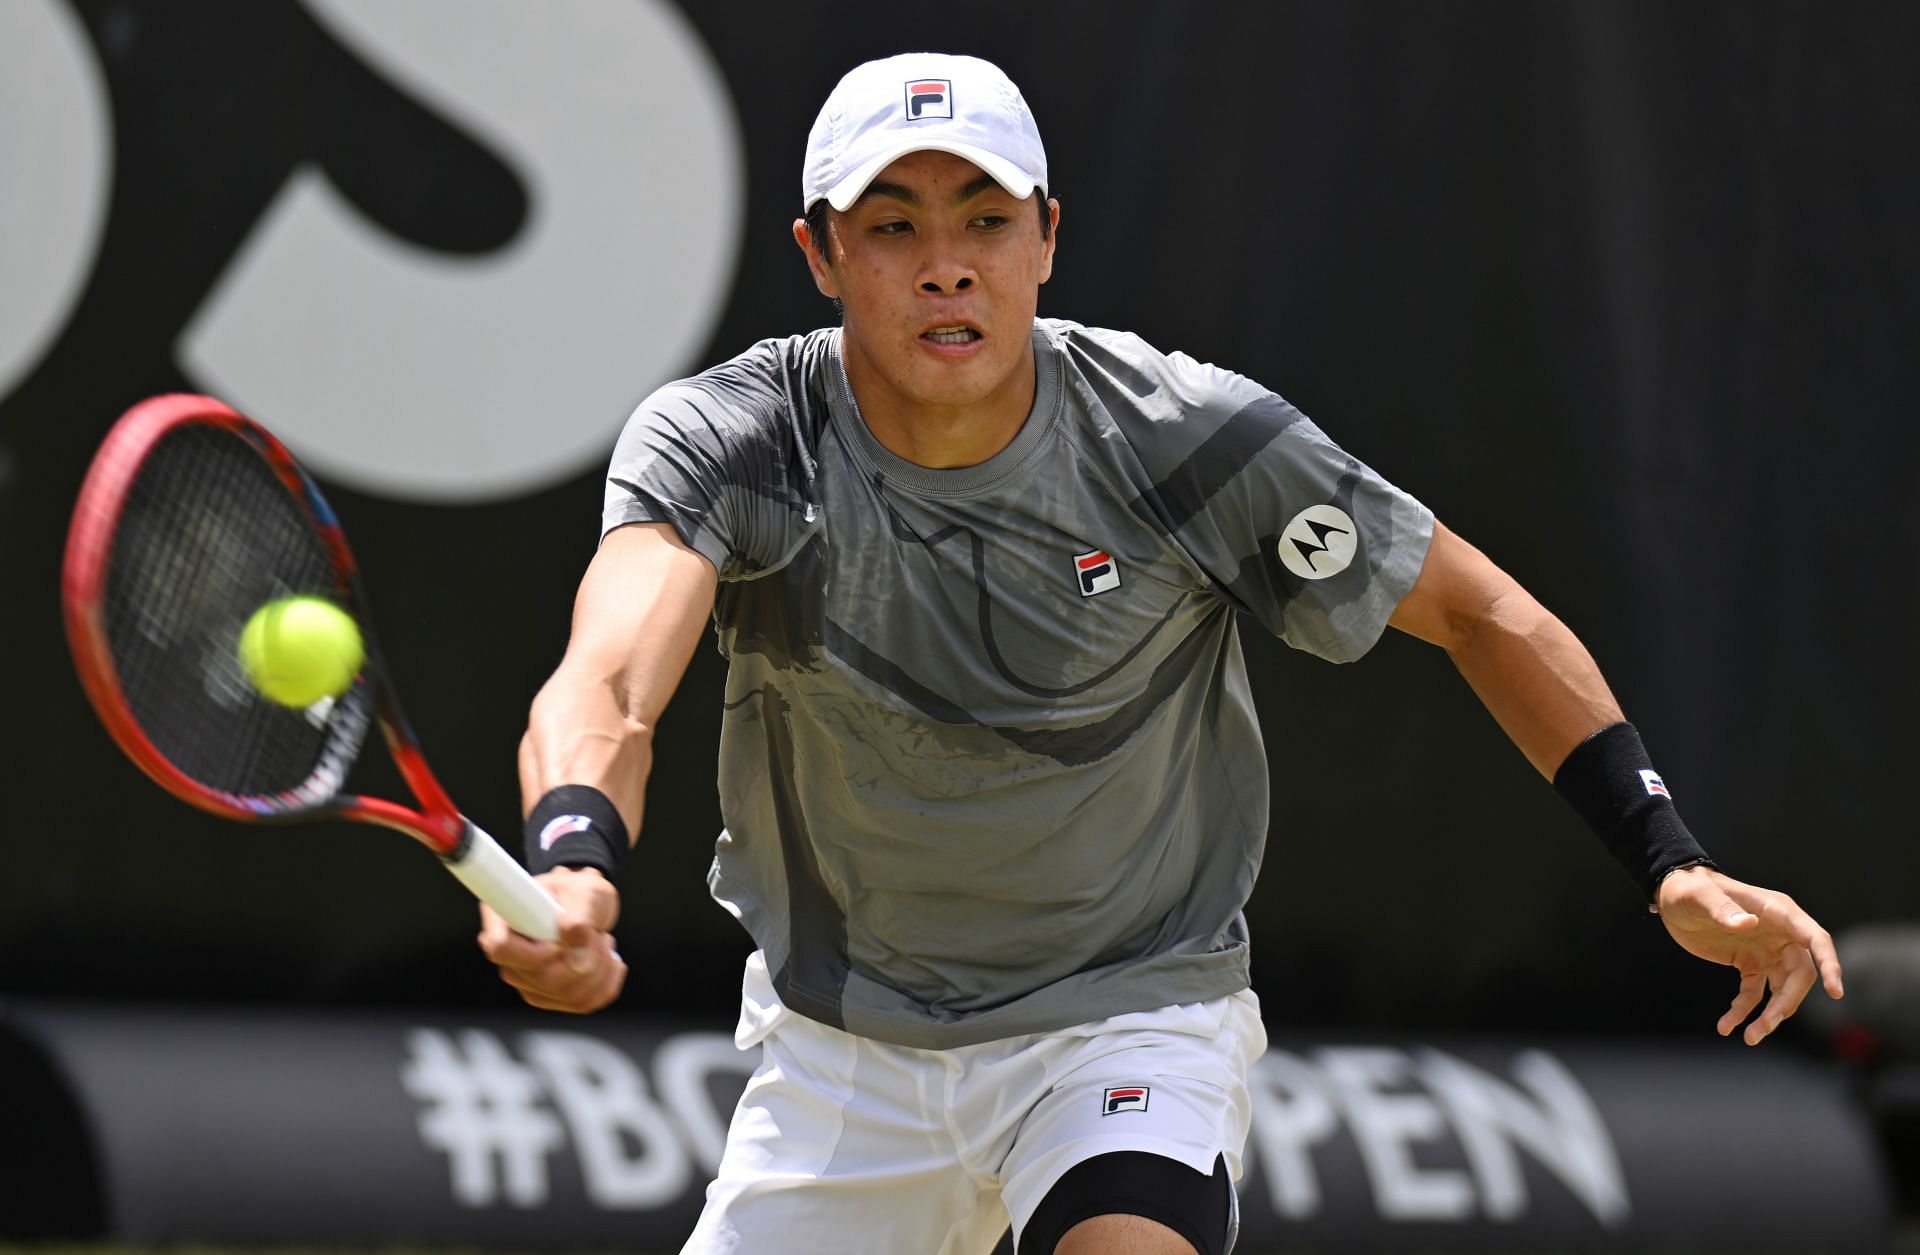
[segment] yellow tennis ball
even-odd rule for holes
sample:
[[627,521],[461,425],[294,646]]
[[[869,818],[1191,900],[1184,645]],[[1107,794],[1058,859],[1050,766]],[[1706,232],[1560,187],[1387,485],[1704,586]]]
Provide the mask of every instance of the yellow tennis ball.
[[317,597],[299,596],[270,601],[251,616],[239,636],[239,662],[253,686],[273,702],[303,709],[326,697],[338,696],[350,687],[365,658],[364,641],[352,616],[330,602]]

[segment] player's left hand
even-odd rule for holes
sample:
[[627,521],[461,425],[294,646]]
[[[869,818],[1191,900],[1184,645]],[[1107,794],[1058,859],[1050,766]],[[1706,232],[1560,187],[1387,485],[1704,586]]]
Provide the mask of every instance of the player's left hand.
[[1718,1020],[1717,1031],[1726,1037],[1748,1019],[1770,988],[1772,995],[1761,1015],[1746,1027],[1743,1038],[1747,1045],[1757,1045],[1795,1012],[1818,978],[1831,998],[1843,997],[1842,969],[1830,935],[1786,894],[1742,883],[1708,867],[1692,867],[1673,872],[1660,883],[1657,904],[1660,918],[1676,942],[1699,958],[1737,968],[1741,977],[1739,990],[1728,1011]]

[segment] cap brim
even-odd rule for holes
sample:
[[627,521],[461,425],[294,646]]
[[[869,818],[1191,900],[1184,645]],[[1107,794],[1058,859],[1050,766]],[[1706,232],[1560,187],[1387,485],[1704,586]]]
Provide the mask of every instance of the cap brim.
[[936,141],[903,140],[866,161],[827,191],[825,198],[834,209],[844,212],[856,201],[882,170],[902,156],[919,151],[942,151],[961,157],[977,165],[1017,199],[1025,199],[1034,192],[1037,183],[1010,161],[979,148],[959,143]]

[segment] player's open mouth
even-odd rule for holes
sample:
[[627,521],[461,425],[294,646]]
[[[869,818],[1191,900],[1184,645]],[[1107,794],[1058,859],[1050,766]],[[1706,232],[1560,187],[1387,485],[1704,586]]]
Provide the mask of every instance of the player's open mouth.
[[984,338],[977,330],[962,324],[948,327],[937,327],[922,333],[921,338],[942,345],[964,345]]

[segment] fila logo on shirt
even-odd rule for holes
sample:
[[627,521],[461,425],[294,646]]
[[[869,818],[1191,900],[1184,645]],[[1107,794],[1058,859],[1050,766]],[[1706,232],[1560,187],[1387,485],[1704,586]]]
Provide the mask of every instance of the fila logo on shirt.
[[1349,567],[1357,547],[1357,530],[1351,517],[1338,507],[1328,503],[1308,507],[1296,514],[1283,531],[1276,547],[1279,558],[1288,571],[1302,580],[1321,580],[1337,574]]
[[1671,801],[1671,794],[1658,773],[1650,769],[1641,769],[1638,773],[1649,796],[1667,797]]
[[1150,1088],[1143,1086],[1105,1088],[1103,1098],[1103,1117],[1125,1111],[1147,1111]]
[[1121,579],[1116,562],[1103,550],[1096,550],[1074,555],[1073,562],[1079,588],[1083,597],[1088,597],[1120,587]]
[[933,118],[953,118],[950,80],[919,79],[909,81],[905,86],[907,118],[915,120]]

